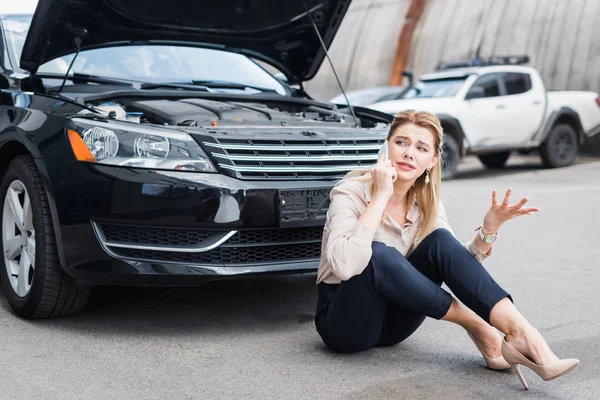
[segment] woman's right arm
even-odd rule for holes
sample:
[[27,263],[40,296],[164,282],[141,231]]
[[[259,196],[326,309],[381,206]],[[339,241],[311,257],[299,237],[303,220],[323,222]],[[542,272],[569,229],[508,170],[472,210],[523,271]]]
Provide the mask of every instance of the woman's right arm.
[[331,202],[327,225],[329,230],[329,234],[325,249],[326,253],[326,258],[333,274],[342,280],[347,280],[363,271],[368,264],[372,255],[371,245],[377,228],[384,212],[387,202],[380,197],[374,197],[361,214],[361,210],[364,206],[358,192],[348,187],[336,188],[331,191]]
[[360,274],[367,267],[372,255],[371,244],[393,190],[393,184],[397,178],[397,173],[390,161],[381,157],[372,172],[373,186],[373,193],[370,202],[365,208],[360,186],[351,184],[343,185],[333,189],[331,193],[331,202],[327,223],[329,234],[325,249],[326,257],[333,274],[342,280],[347,280],[356,275]]

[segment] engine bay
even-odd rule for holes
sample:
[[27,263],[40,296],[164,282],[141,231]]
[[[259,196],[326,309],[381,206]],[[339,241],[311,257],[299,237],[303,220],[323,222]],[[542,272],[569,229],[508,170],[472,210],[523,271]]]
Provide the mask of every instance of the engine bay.
[[[248,123],[253,124],[284,123],[322,123],[354,126],[353,116],[335,108],[324,108],[317,105],[297,104],[291,102],[278,104],[273,102],[239,101],[199,98],[159,99],[128,98],[117,101],[102,101],[85,104],[90,108],[94,109],[110,119],[125,120],[139,123],[160,125],[196,127]],[[360,127],[374,127],[378,123],[356,117]]]

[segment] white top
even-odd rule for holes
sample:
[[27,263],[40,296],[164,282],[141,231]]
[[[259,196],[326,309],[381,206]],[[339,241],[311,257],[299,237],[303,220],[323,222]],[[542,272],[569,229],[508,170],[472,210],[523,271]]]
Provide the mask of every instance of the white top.
[[[367,182],[355,179],[350,179],[342,182],[332,189],[330,195],[331,203],[327,216],[322,241],[321,259],[318,270],[317,283],[323,282],[335,284],[359,274],[365,269],[369,262],[372,254],[371,245],[373,241],[382,242],[388,246],[395,248],[407,258],[414,249],[414,242],[422,223],[422,214],[418,202],[413,198],[406,216],[407,222],[401,225],[385,212],[382,219],[382,223],[376,228],[367,228],[359,224],[358,220],[369,203],[372,190],[372,182]],[[443,206],[440,202],[439,210],[434,229],[443,228],[453,233]],[[473,240],[462,244],[481,263],[487,256],[491,255],[491,250],[486,255],[480,251]]]

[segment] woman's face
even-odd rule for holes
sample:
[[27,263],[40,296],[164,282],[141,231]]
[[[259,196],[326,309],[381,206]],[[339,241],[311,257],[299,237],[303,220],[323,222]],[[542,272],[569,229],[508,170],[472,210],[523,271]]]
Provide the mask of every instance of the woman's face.
[[398,181],[414,181],[424,173],[428,169],[433,167],[440,157],[436,152],[436,148],[434,136],[428,129],[412,124],[406,124],[397,128],[388,142],[389,158],[396,169],[398,174]]

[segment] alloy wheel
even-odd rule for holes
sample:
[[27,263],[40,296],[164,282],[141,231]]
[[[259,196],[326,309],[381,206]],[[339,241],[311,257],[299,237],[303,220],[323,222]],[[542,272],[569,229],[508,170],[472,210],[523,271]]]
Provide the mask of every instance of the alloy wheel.
[[4,200],[2,226],[2,238],[4,253],[4,260],[8,278],[15,294],[20,297],[25,297],[29,294],[34,277],[36,251],[35,238],[35,230],[33,224],[33,213],[29,195],[23,183],[16,179],[10,184]]
[[556,140],[554,144],[554,148],[556,156],[561,160],[565,160],[571,158],[574,150],[575,144],[572,137],[568,133],[564,133],[561,135],[557,136]]

